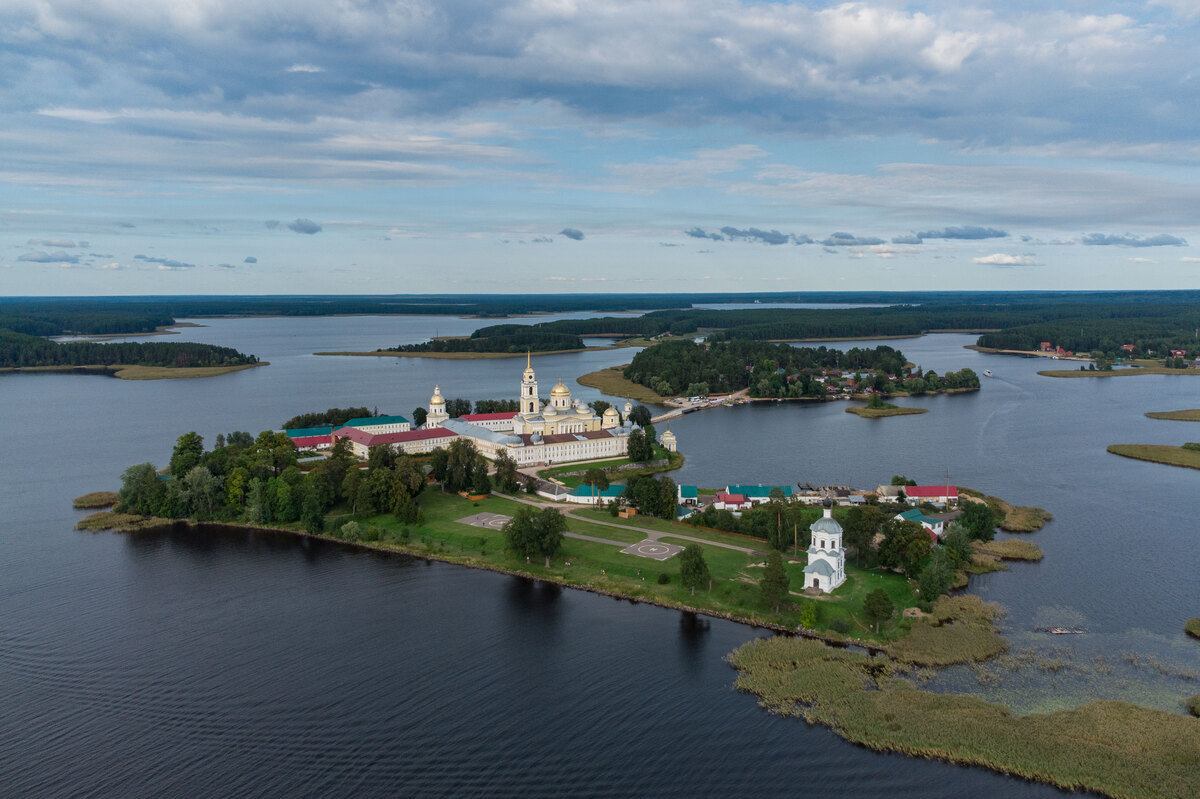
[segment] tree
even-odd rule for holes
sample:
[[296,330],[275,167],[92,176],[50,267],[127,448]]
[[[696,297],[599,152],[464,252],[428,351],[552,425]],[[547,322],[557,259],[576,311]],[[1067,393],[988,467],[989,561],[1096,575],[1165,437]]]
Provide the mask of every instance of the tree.
[[478,454],[471,468],[470,485],[474,492],[480,494],[486,494],[490,493],[492,486],[489,476],[489,468],[488,461],[481,455]]
[[697,587],[701,587],[707,584],[711,587],[711,577],[709,569],[703,555],[703,548],[697,544],[689,544],[680,555],[680,579],[683,586],[690,589],[693,597]]
[[905,475],[894,475],[891,479],[891,486],[913,486],[917,485],[917,481],[908,479]]
[[394,466],[396,459],[396,454],[390,445],[379,445],[371,446],[368,451],[368,468],[373,471],[377,469],[390,469]]
[[884,513],[880,508],[872,506],[853,507],[848,511],[844,526],[844,538],[846,545],[855,549],[856,553],[856,564],[861,565],[862,554],[873,552],[873,542],[884,521]]
[[990,506],[982,502],[964,501],[962,505],[962,512],[957,521],[965,527],[971,539],[976,540],[989,541],[993,539],[998,521]]
[[587,469],[582,479],[582,484],[591,487],[593,500],[595,501],[598,491],[607,489],[610,484],[607,474],[603,469],[596,467],[592,467]]
[[781,556],[779,552],[771,552],[768,557],[767,563],[760,583],[760,587],[765,606],[772,607],[777,614],[781,605],[789,595],[789,578]]
[[654,455],[653,448],[653,441],[649,439],[644,431],[640,430],[635,430],[628,435],[628,441],[627,454],[631,461],[638,462],[644,462],[652,460]]
[[868,622],[873,624],[878,635],[880,623],[890,618],[894,611],[894,606],[889,596],[881,587],[867,594],[863,603],[863,612]]
[[544,508],[535,515],[534,519],[535,529],[534,540],[537,550],[545,559],[545,566],[549,569],[551,557],[558,553],[564,541],[567,527],[566,519],[554,508]]
[[197,432],[189,432],[179,437],[174,447],[169,466],[170,474],[174,477],[182,479],[195,467],[200,463],[204,454],[203,439]]
[[965,527],[956,521],[950,523],[941,543],[951,557],[952,564],[956,567],[971,560],[973,553],[971,538]]
[[546,568],[550,567],[550,560],[561,548],[566,528],[566,520],[555,508],[547,508],[537,511],[528,506],[521,506],[502,529],[507,547],[515,553],[528,559],[536,555],[544,557]]
[[305,496],[302,507],[301,519],[307,532],[314,535],[322,534],[325,528],[324,509],[319,495],[316,491],[311,491]]
[[628,419],[634,424],[640,427],[645,428],[651,425],[652,421],[652,413],[643,405],[638,405],[631,409]]
[[947,592],[952,581],[954,569],[951,561],[952,557],[945,547],[938,546],[934,549],[928,562],[921,570],[918,581],[921,604],[928,608],[936,598]]
[[220,478],[214,477],[206,466],[197,466],[189,471],[184,481],[191,506],[198,520],[204,521],[212,518],[214,512],[222,500],[222,484]]
[[119,501],[116,508],[117,512],[145,515],[156,515],[161,514],[166,491],[166,484],[159,479],[152,463],[143,463],[126,468],[121,478],[122,484],[119,494]]
[[500,491],[510,494],[516,493],[520,488],[520,481],[518,467],[515,461],[506,450],[500,450],[495,460],[495,482]]
[[[445,450],[447,454],[445,464],[443,482],[445,490],[456,493],[471,487],[475,472],[476,462],[479,455],[473,443],[466,437],[456,437]],[[439,465],[435,462],[435,468]]]
[[885,521],[882,526],[883,540],[879,548],[879,556],[881,564],[893,568],[900,568],[909,578],[914,578],[918,575],[921,563],[929,554],[931,547],[930,533],[923,527],[914,522],[892,518]]
[[412,410],[413,424],[414,429],[415,428],[423,427],[427,420],[427,410],[425,407],[419,406]]

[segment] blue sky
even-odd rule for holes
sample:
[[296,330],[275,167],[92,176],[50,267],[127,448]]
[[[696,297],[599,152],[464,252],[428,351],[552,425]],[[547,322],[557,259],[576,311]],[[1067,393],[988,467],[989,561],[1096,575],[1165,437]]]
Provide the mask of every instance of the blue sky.
[[1199,288],[1200,261],[1200,1],[1016,3],[771,3],[730,0],[523,0],[223,2],[216,0],[0,0],[0,293],[13,294],[329,293]]

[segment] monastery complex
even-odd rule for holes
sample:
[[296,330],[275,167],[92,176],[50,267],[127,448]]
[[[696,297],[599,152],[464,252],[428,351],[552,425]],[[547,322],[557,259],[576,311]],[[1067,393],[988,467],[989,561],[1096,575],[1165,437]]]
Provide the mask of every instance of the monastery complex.
[[494,459],[504,450],[520,466],[621,457],[627,455],[629,434],[639,428],[627,419],[633,405],[626,401],[624,423],[616,407],[611,407],[599,416],[579,398],[572,399],[571,392],[560,380],[551,388],[549,401],[545,405],[539,397],[536,375],[528,355],[522,376],[519,396],[520,410],[512,413],[467,414],[453,419],[447,414],[446,401],[437,385],[429,402],[426,424],[415,430],[407,419],[398,416],[355,419],[336,429],[326,428],[287,431],[298,448],[327,449],[340,439],[347,439],[355,456],[366,459],[372,446],[389,446],[402,454],[423,454],[445,446],[455,437],[467,437],[486,458]]

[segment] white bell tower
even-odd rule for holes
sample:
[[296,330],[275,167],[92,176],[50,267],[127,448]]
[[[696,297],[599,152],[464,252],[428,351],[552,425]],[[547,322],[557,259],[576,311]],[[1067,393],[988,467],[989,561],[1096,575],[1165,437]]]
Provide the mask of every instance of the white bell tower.
[[530,354],[527,350],[527,364],[523,374],[521,389],[520,410],[521,414],[537,414],[539,410],[538,388],[535,373],[531,365]]

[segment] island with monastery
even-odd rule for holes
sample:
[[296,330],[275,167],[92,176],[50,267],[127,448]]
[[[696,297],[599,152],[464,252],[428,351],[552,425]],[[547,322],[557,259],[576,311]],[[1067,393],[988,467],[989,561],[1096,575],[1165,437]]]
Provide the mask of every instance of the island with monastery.
[[[872,487],[815,486],[800,479],[775,485],[680,486],[667,474],[683,462],[677,438],[668,428],[658,432],[645,406],[582,403],[560,379],[542,400],[531,356],[527,354],[515,400],[448,400],[436,385],[419,422],[358,407],[305,414],[275,430],[219,434],[210,449],[195,431],[178,437],[166,467],[143,462],[124,470],[119,491],[80,496],[79,507],[113,507],[82,519],[79,528],[143,534],[184,524],[201,534],[295,535],[473,567],[759,626],[790,635],[753,641],[729,655],[741,689],[758,695],[765,707],[829,725],[844,737],[868,746],[972,763],[1066,787],[1085,787],[1120,797],[1147,760],[1119,764],[1089,753],[1081,771],[1076,752],[1053,744],[1063,728],[1095,723],[1070,710],[1020,718],[1025,730],[1014,747],[1009,709],[977,698],[933,692],[911,684],[906,675],[958,665],[1003,663],[1009,646],[999,629],[1002,609],[962,590],[975,574],[1008,570],[1011,564],[1042,559],[1042,550],[1025,535],[1041,528],[1051,514],[949,483],[891,475]],[[1186,717],[1113,701],[1104,706],[1108,725],[1122,741],[1152,727],[1179,736]],[[831,679],[780,684],[774,674],[830,670]],[[1085,634],[1065,619],[1033,634]],[[911,709],[899,724],[889,701]],[[952,738],[960,729],[973,729],[971,742]],[[839,650],[828,645],[857,644],[862,651]]]

